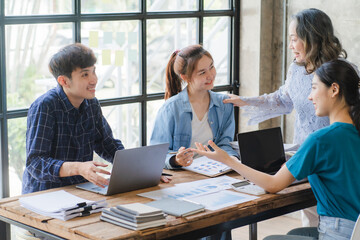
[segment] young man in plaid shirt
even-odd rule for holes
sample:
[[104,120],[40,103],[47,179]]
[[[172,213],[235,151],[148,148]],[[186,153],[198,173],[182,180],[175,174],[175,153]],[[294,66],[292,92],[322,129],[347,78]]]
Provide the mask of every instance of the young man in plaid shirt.
[[107,161],[112,162],[115,152],[124,148],[121,141],[113,138],[111,128],[102,114],[99,102],[95,97],[95,88],[98,80],[95,70],[96,57],[91,49],[79,43],[75,43],[65,47],[53,56],[48,67],[58,83],[57,87],[50,90],[36,100],[31,106],[28,112],[26,140],[26,150],[27,154],[26,165],[23,177],[22,194],[90,181],[99,186],[105,186],[109,181],[96,173],[111,174],[100,167],[108,166],[103,163],[93,161],[93,151]]

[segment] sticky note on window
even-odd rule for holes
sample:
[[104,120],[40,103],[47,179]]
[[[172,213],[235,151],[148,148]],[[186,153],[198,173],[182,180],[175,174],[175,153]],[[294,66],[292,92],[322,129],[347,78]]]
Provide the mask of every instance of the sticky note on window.
[[133,62],[135,62],[137,59],[137,51],[133,49],[129,49],[128,52],[128,59]]
[[125,42],[125,32],[117,32],[116,35],[116,41],[119,46],[122,46]]
[[134,44],[138,43],[137,42],[137,32],[129,32],[128,35],[128,41],[129,45]]
[[90,31],[89,34],[89,47],[93,47],[97,48],[98,46],[98,41],[99,35],[98,31]]
[[107,50],[102,50],[102,65],[111,65],[111,50],[105,49]]
[[124,51],[120,50],[116,50],[115,53],[115,65],[118,66],[123,66],[124,58]]
[[112,32],[104,32],[103,36],[103,40],[104,44],[111,44],[112,42]]

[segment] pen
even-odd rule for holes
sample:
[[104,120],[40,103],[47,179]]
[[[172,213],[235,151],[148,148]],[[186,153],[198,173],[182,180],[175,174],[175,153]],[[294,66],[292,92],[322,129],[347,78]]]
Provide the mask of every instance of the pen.
[[174,176],[172,174],[164,173],[162,173],[162,176]]
[[[177,154],[179,152],[177,151],[172,151],[174,152],[170,152],[167,154]],[[192,151],[189,151],[184,154],[186,154],[187,153]]]

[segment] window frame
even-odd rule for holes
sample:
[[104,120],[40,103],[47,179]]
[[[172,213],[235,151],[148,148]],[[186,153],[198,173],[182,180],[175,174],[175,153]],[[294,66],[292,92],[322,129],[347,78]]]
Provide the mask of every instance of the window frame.
[[[9,145],[8,140],[8,120],[27,116],[28,108],[12,110],[7,110],[6,72],[5,33],[6,25],[50,23],[71,23],[74,25],[73,30],[73,38],[75,42],[81,42],[81,22],[98,21],[140,20],[140,66],[141,94],[127,97],[122,97],[100,100],[101,106],[111,106],[132,103],[140,103],[141,107],[140,118],[141,123],[140,125],[141,131],[140,142],[142,146],[147,145],[147,102],[155,100],[163,99],[164,93],[147,94],[147,83],[146,79],[147,75],[146,42],[147,20],[156,19],[190,18],[198,18],[198,30],[197,35],[198,43],[203,44],[203,21],[205,17],[231,17],[229,35],[229,84],[215,87],[213,91],[229,91],[238,94],[239,80],[239,72],[235,66],[239,66],[240,18],[240,1],[236,0],[228,0],[230,9],[220,10],[204,10],[204,0],[197,0],[199,9],[192,11],[173,11],[147,12],[146,0],[139,0],[140,8],[140,12],[122,13],[107,13],[81,14],[81,0],[73,0],[73,14],[41,15],[5,16],[5,5],[4,1],[0,1],[0,90],[1,94],[0,101],[0,148],[1,152],[0,171],[0,198],[9,197],[9,162],[8,149]],[[235,113],[236,123],[236,127],[238,124],[238,110],[236,109]],[[5,231],[4,236],[0,234],[1,239],[9,233]],[[0,231],[4,225],[0,222]]]

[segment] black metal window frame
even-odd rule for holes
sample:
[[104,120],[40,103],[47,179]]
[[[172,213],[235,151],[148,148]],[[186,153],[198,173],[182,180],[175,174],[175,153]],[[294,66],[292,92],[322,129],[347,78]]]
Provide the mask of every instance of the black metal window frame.
[[[141,94],[134,96],[100,100],[101,106],[112,106],[133,103],[140,103],[141,107],[140,119],[141,123],[141,144],[146,145],[147,138],[146,133],[147,127],[146,106],[147,102],[164,98],[164,93],[151,94],[147,94],[146,67],[146,44],[147,20],[154,19],[189,18],[198,18],[198,36],[199,44],[203,43],[203,21],[205,17],[222,17],[226,16],[231,18],[230,24],[229,49],[230,70],[228,76],[230,80],[229,84],[215,87],[213,91],[228,91],[238,94],[239,82],[239,67],[240,59],[239,55],[240,27],[240,0],[229,0],[230,5],[230,9],[224,10],[204,10],[204,0],[197,0],[199,9],[195,11],[151,12],[147,12],[146,0],[139,0],[140,4],[140,12],[128,13],[81,14],[81,0],[73,0],[73,14],[59,15],[43,15],[21,16],[5,16],[5,11],[4,0],[0,0],[0,91],[1,95],[0,100],[0,149],[1,153],[0,170],[0,198],[9,197],[9,176],[8,135],[7,124],[8,120],[27,116],[28,109],[12,110],[7,110],[6,72],[5,39],[5,27],[8,25],[27,24],[50,23],[62,23],[69,22],[74,24],[73,33],[73,39],[77,42],[81,42],[81,23],[90,21],[139,20],[141,28],[140,39],[140,50]],[[7,224],[0,222],[0,239],[10,239],[10,228]],[[236,126],[238,125],[238,111],[236,108],[235,115]]]
[[[101,106],[112,106],[133,103],[140,103],[141,107],[140,119],[141,123],[141,144],[146,145],[147,138],[146,133],[147,126],[146,109],[147,102],[164,98],[164,93],[147,94],[146,67],[146,54],[147,48],[146,44],[147,20],[154,19],[193,18],[198,18],[198,36],[199,43],[203,43],[203,21],[205,17],[222,17],[226,16],[231,18],[230,24],[229,49],[230,70],[228,76],[230,80],[229,84],[215,87],[213,91],[229,91],[237,94],[239,85],[239,74],[238,69],[239,63],[240,15],[240,0],[229,0],[230,5],[230,9],[224,10],[204,10],[204,0],[197,0],[199,9],[194,11],[189,11],[147,12],[146,4],[146,0],[140,0],[140,12],[128,13],[113,13],[81,14],[81,0],[74,0],[73,5],[74,13],[61,15],[42,15],[20,16],[5,16],[4,11],[4,1],[0,1],[0,90],[1,94],[0,101],[0,138],[1,144],[0,148],[1,152],[0,173],[0,197],[5,197],[9,196],[9,176],[8,169],[9,165],[8,152],[8,139],[7,120],[17,118],[26,117],[28,109],[12,110],[7,110],[6,72],[5,39],[5,28],[7,25],[28,24],[51,23],[73,23],[73,39],[77,42],[81,42],[81,22],[102,21],[139,20],[141,28],[140,39],[140,54],[141,94],[136,96],[124,97],[100,100]],[[238,123],[238,114],[236,111],[236,123]]]

